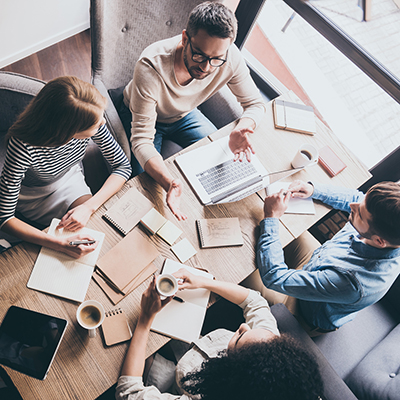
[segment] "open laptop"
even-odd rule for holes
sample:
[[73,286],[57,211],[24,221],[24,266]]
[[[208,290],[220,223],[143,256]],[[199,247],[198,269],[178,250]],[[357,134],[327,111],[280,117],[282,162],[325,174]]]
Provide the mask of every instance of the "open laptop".
[[207,145],[200,147],[189,152],[178,156],[175,160],[177,164],[203,205],[209,205],[237,201],[250,195],[267,186],[269,182],[268,172],[255,155],[252,155],[251,163],[246,160],[233,162],[233,154],[229,148],[229,135]]
[[47,375],[65,332],[68,322],[64,319],[15,306],[11,306],[1,324],[0,329],[0,363],[15,370],[33,377],[37,379],[44,380]]

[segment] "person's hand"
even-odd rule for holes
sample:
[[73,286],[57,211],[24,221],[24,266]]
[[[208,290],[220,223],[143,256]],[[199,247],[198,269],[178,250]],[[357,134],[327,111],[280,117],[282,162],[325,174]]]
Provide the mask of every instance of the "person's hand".
[[57,249],[66,254],[77,259],[84,256],[89,253],[95,250],[98,244],[98,242],[91,244],[70,245],[69,243],[74,241],[85,240],[94,240],[90,235],[78,234],[80,235],[75,235],[67,238],[63,238],[58,249]]
[[281,189],[279,193],[276,193],[266,197],[264,201],[264,218],[279,218],[283,215],[287,208],[291,196],[291,192],[287,190]]
[[139,319],[142,323],[148,323],[152,321],[157,313],[167,304],[172,300],[172,297],[168,297],[164,300],[161,300],[160,296],[156,289],[156,277],[154,276],[149,286],[143,294],[141,300],[141,313]]
[[60,229],[62,228],[66,229],[70,231],[76,231],[82,228],[86,225],[90,218],[92,214],[92,210],[84,203],[68,211],[62,218],[56,229]]
[[251,161],[251,154],[255,154],[254,148],[250,142],[248,134],[253,133],[253,130],[249,128],[241,128],[239,129],[235,129],[231,132],[229,140],[229,147],[234,155],[234,161],[241,161],[246,157],[249,162]]
[[292,182],[289,187],[288,190],[292,193],[292,197],[302,198],[306,198],[310,197],[313,193],[314,189],[313,185],[307,183],[300,180],[295,180],[297,181]]
[[179,290],[188,289],[195,289],[204,287],[204,279],[207,279],[200,276],[192,274],[193,273],[188,272],[185,268],[181,268],[181,269],[174,273],[173,274],[177,279],[178,280]]
[[168,206],[172,212],[178,220],[186,220],[187,216],[181,212],[180,207],[180,199],[183,189],[182,182],[178,179],[173,179],[170,184],[170,186],[166,196],[166,201]]

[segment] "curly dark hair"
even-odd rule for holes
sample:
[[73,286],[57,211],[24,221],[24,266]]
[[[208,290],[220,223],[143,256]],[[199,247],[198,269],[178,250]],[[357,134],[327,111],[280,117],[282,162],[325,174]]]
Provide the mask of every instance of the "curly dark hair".
[[323,393],[323,383],[317,362],[313,358],[295,339],[288,335],[284,334],[265,342],[258,342],[243,346],[237,350],[221,352],[217,357],[205,361],[199,370],[188,374],[181,379],[181,387],[190,395],[198,395],[201,400],[219,400],[223,399],[238,400],[250,399],[255,400],[261,399],[272,400],[317,400]]

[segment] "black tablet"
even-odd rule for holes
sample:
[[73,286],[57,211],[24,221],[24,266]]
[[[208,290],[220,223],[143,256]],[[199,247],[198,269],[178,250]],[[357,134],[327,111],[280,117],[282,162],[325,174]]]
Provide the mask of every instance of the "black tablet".
[[41,380],[45,379],[49,370],[66,329],[68,323],[66,320],[15,306],[11,306],[0,326],[0,363],[15,370]]

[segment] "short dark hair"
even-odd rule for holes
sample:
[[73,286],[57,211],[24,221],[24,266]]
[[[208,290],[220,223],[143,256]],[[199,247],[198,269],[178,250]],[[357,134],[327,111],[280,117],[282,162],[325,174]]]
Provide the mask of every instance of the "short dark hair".
[[277,400],[316,400],[323,395],[323,383],[317,362],[313,358],[295,339],[288,335],[283,334],[268,341],[251,343],[229,352],[222,352],[216,357],[203,362],[200,370],[188,374],[181,379],[182,389],[191,395],[198,395],[203,400],[212,400],[223,399],[238,400],[249,399],[256,400],[260,399]]
[[223,4],[209,1],[200,4],[195,7],[190,14],[186,30],[189,36],[190,37],[194,37],[198,32],[201,29],[205,30],[209,36],[225,39],[226,38],[231,38],[232,42],[235,40],[237,32],[237,21],[233,12]]
[[10,128],[8,132],[8,137],[15,137],[30,145],[39,146],[59,146],[68,142],[76,133],[84,131],[94,126],[99,121],[99,116],[104,110],[106,106],[106,100],[94,86],[73,76],[66,76],[56,78],[47,83],[21,114],[16,121]]
[[400,184],[393,182],[380,182],[369,189],[366,194],[365,201],[366,209],[372,216],[372,220],[368,221],[370,226],[369,233],[378,235],[379,236],[391,244],[396,246],[400,245]]

